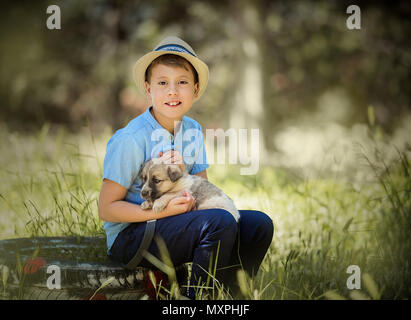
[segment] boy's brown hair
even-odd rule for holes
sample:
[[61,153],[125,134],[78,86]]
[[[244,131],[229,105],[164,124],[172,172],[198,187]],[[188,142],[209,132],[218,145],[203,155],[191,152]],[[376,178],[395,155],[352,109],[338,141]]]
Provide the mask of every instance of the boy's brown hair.
[[[198,75],[195,69],[189,61],[188,61],[184,58],[180,56],[172,54],[165,54],[160,56],[153,60],[149,66],[147,68],[145,74],[145,81],[150,82],[152,69],[155,66],[159,64],[167,65],[168,66],[179,67],[183,68],[188,71],[191,69],[192,72],[194,77],[194,84],[199,82],[198,81]],[[186,67],[188,66],[189,68]]]

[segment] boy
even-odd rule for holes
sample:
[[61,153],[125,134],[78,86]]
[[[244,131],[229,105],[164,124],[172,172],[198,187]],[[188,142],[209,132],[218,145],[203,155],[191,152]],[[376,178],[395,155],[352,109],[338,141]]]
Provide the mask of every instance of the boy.
[[[156,214],[151,210],[142,210],[140,204],[144,201],[140,195],[142,182],[138,175],[140,168],[145,162],[154,157],[160,157],[164,160],[179,165],[190,174],[195,174],[207,179],[206,170],[208,166],[201,127],[196,121],[184,115],[196,100],[200,98],[206,88],[209,74],[207,65],[198,58],[192,48],[184,41],[176,37],[166,37],[155,49],[138,60],[134,68],[134,78],[140,92],[147,94],[152,104],[144,113],[134,119],[124,128],[117,131],[107,144],[107,150],[104,162],[103,179],[99,201],[99,217],[105,221],[104,226],[107,236],[108,253],[112,259],[131,266],[153,267],[143,256],[144,249],[160,259],[160,253],[155,241],[151,241],[154,233],[164,240],[174,265],[178,266],[192,261],[192,275],[190,283],[195,286],[199,280],[206,281],[210,260],[213,266],[218,248],[216,277],[227,285],[234,284],[236,272],[231,269],[230,274],[220,269],[234,266],[238,269],[240,264],[251,275],[256,273],[272,240],[273,226],[271,219],[260,211],[240,210],[240,221],[238,225],[230,213],[222,209],[194,210],[195,200],[187,191],[183,197],[173,199],[162,212]],[[189,298],[195,298],[195,290],[190,287]]]

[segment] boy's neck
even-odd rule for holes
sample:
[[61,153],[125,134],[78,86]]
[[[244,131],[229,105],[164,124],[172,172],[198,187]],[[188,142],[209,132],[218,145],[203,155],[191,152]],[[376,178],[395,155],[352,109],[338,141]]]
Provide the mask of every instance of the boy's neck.
[[[175,121],[180,121],[183,119],[170,119],[162,117],[155,113],[154,108],[152,108],[151,107],[150,112],[156,121],[165,129],[173,135],[174,135],[174,129]],[[178,126],[177,129],[179,128]]]

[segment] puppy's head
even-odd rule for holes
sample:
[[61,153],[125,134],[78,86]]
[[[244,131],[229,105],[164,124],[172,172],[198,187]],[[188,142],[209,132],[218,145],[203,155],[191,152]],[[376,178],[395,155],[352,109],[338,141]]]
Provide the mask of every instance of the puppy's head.
[[141,191],[141,197],[152,202],[160,197],[172,189],[183,175],[183,171],[181,169],[178,165],[170,164],[166,164],[155,159],[151,159],[145,163],[139,174],[140,179],[144,182]]

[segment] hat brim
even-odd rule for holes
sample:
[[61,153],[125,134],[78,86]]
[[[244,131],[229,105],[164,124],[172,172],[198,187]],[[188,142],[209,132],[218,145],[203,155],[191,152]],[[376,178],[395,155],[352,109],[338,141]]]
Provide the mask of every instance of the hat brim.
[[199,84],[199,88],[197,96],[193,101],[197,101],[202,95],[206,89],[209,77],[209,70],[207,65],[202,61],[196,57],[189,54],[183,52],[169,51],[152,51],[141,57],[135,64],[133,70],[133,77],[136,84],[138,90],[141,95],[146,96],[145,81],[145,73],[147,68],[151,63],[154,60],[158,57],[167,54],[171,54],[180,56],[184,58],[190,62],[193,66],[197,72],[198,76]]

